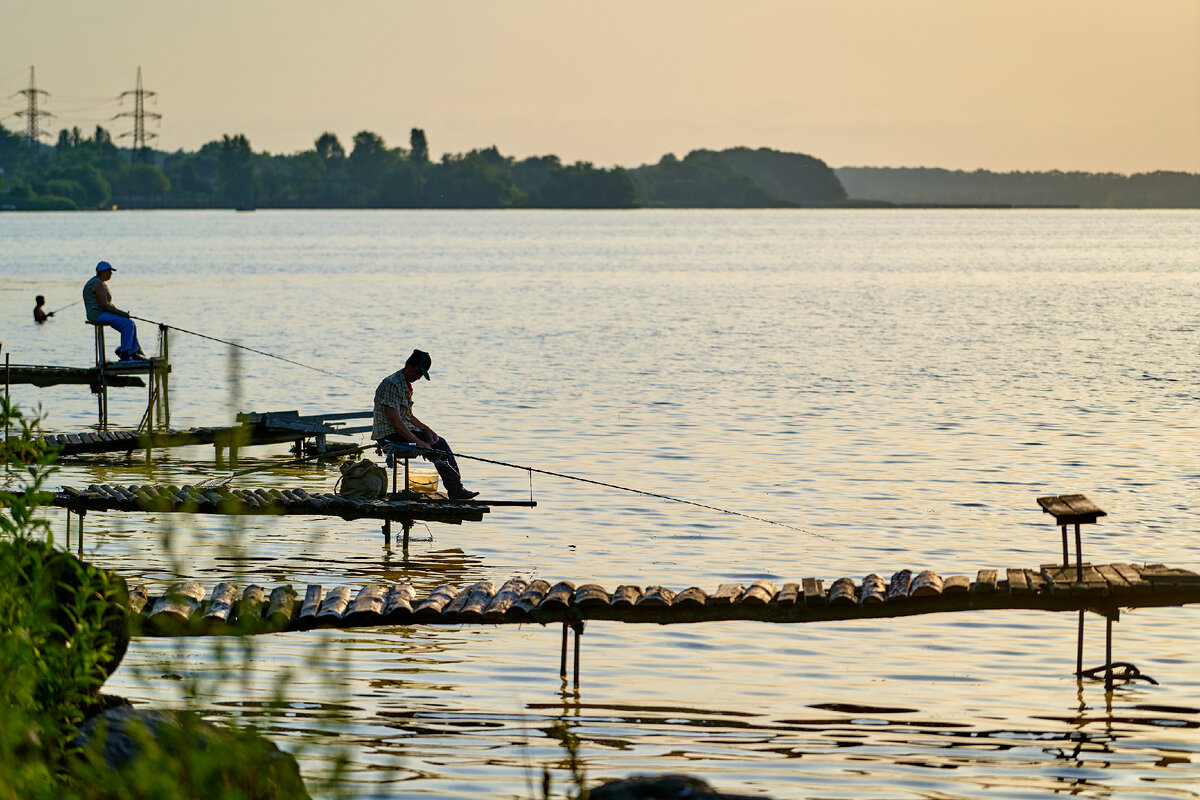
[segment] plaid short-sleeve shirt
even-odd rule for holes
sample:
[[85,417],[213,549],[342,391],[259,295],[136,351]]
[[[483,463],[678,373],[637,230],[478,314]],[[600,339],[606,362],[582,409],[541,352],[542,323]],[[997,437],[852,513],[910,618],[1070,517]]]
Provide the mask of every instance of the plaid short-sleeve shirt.
[[384,410],[388,407],[396,409],[407,424],[412,428],[412,388],[401,369],[385,378],[378,386],[374,396],[374,408],[372,432],[372,438],[379,439],[397,431]]

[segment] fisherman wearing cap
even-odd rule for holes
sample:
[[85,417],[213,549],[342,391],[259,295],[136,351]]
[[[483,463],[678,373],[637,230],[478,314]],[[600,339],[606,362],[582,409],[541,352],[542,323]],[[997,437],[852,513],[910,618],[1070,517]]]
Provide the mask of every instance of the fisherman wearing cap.
[[413,350],[402,369],[385,378],[375,391],[372,436],[380,446],[395,445],[410,445],[434,451],[428,458],[433,461],[446,488],[450,500],[467,500],[477,496],[478,492],[465,490],[455,457],[448,443],[412,414],[413,383],[421,377],[429,381],[430,355],[422,350]]
[[148,360],[141,350],[137,339],[136,326],[129,313],[118,308],[112,302],[112,296],[105,283],[111,279],[114,268],[106,261],[100,261],[96,266],[96,274],[83,286],[83,301],[86,312],[87,321],[92,324],[110,326],[121,334],[121,342],[116,351],[116,355],[123,362]]

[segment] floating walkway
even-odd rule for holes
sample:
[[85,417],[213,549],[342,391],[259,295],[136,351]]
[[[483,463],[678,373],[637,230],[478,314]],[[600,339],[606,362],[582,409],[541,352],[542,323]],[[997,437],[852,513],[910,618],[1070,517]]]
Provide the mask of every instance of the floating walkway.
[[307,585],[302,596],[289,584],[271,589],[255,584],[243,587],[230,582],[219,583],[209,592],[193,580],[174,584],[162,596],[151,596],[144,585],[130,591],[132,633],[160,636],[257,633],[412,624],[482,624],[563,623],[560,675],[566,678],[568,629],[575,630],[574,681],[579,681],[581,635],[587,620],[664,624],[741,620],[774,623],[796,623],[891,618],[924,614],[993,609],[1096,612],[1106,617],[1106,661],[1100,668],[1082,669],[1083,627],[1079,627],[1077,675],[1103,679],[1110,689],[1116,679],[1154,681],[1132,664],[1112,661],[1112,627],[1121,607],[1176,606],[1200,602],[1200,574],[1163,565],[1081,564],[1007,569],[1002,579],[997,570],[980,569],[974,581],[963,575],[943,577],[932,571],[898,570],[886,581],[878,574],[867,575],[859,584],[847,577],[836,579],[826,590],[822,579],[808,578],[778,587],[766,578],[749,585],[724,584],[710,594],[695,586],[677,592],[662,586],[619,586],[611,593],[599,585],[512,578],[499,587],[487,580],[468,586],[441,585],[422,598],[412,585],[369,584],[357,589],[339,585],[326,593],[321,585]]
[[236,464],[239,448],[250,446],[295,442],[299,450],[310,449],[322,454],[328,448],[327,437],[333,435],[349,435],[370,431],[369,426],[344,427],[345,420],[369,418],[372,412],[353,412],[302,416],[296,411],[238,414],[236,426],[197,427],[184,430],[114,431],[105,430],[76,433],[48,434],[42,437],[45,444],[57,448],[60,456],[69,456],[191,446],[215,444],[219,461],[223,450],[228,450],[230,462]]
[[100,394],[103,386],[118,387],[145,387],[145,381],[137,375],[149,373],[149,368],[131,364],[128,368],[120,368],[113,364],[107,365],[102,372],[100,367],[83,368],[62,366],[10,364],[6,367],[7,383],[15,385],[26,384],[41,388],[63,385],[88,385],[93,394]]
[[152,635],[181,635],[291,631],[325,627],[346,628],[415,623],[447,624],[568,623],[595,620],[663,624],[735,620],[788,623],[887,618],[934,613],[989,609],[1064,611],[1200,604],[1200,574],[1162,565],[1083,565],[1084,581],[1076,581],[1076,566],[1046,565],[1035,569],[979,570],[974,581],[964,575],[942,576],[932,571],[898,570],[887,580],[873,573],[858,582],[846,576],[826,585],[823,579],[809,578],[779,586],[766,578],[749,585],[723,584],[710,594],[695,586],[678,592],[662,586],[618,586],[612,593],[598,585],[513,578],[499,586],[487,580],[463,587],[441,585],[422,598],[411,585],[368,584],[357,589],[341,585],[326,592],[321,585],[307,585],[302,596],[290,585],[270,589],[254,584],[242,588],[232,583],[218,583],[210,592],[192,580],[172,585],[163,596],[150,596],[144,585],[130,591],[137,631]]
[[239,489],[147,484],[122,486],[93,484],[84,489],[64,487],[54,493],[51,504],[82,516],[91,511],[219,514],[224,515],[279,515],[330,516],[350,520],[368,518],[407,524],[417,520],[459,524],[465,521],[480,521],[493,505],[534,507],[534,501],[452,501],[439,494],[420,495],[414,492],[391,496],[397,499],[356,499],[329,493],[309,493],[302,489]]

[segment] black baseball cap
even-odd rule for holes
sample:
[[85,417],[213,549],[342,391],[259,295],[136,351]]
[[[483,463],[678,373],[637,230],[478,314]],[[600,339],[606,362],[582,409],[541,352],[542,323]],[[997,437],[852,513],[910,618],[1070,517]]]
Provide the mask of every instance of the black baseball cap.
[[428,371],[431,364],[431,357],[427,352],[417,349],[415,349],[406,361],[406,365],[410,364],[417,367],[426,380],[431,380]]

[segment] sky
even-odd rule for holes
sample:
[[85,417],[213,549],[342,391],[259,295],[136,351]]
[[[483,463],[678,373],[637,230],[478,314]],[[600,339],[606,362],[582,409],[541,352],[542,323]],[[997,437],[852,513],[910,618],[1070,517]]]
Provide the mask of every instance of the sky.
[[507,156],[558,155],[563,161],[634,167],[701,148],[766,147],[816,156],[830,165],[1133,173],[1160,170],[1200,172],[1200,0],[604,0],[595,3],[566,0],[342,0],[208,0],[192,3],[121,0],[0,0],[0,125],[22,133],[31,66],[35,67],[40,109],[57,115],[39,122],[50,133],[78,125],[89,136],[98,123],[131,144],[133,99],[131,95],[140,66],[149,110],[163,116],[146,124],[157,149],[191,151],[226,134],[245,134],[254,150],[286,155],[311,148],[318,135],[332,131],[349,151],[355,133],[371,130],[391,146],[407,147],[412,127],[424,129],[433,156],[495,145]]

